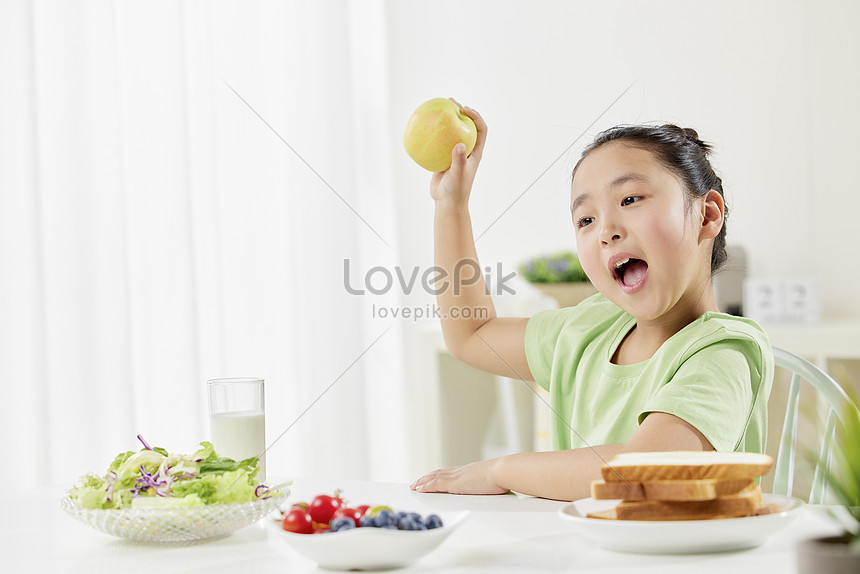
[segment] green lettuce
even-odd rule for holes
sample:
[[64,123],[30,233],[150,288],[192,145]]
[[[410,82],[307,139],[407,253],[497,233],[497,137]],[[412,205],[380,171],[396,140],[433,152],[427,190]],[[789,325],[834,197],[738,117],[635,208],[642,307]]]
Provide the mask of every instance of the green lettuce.
[[180,497],[195,495],[206,504],[228,504],[248,502],[256,499],[255,490],[257,485],[244,470],[235,470],[223,473],[213,473],[202,475],[196,480],[179,481],[175,483],[173,489],[175,496]]
[[[218,504],[244,503],[256,500],[258,483],[256,477],[259,469],[257,456],[239,461],[217,455],[212,443],[204,441],[192,455],[172,454],[159,447],[145,448],[137,452],[127,451],[115,456],[104,477],[90,473],[82,476],[78,484],[69,490],[69,495],[81,508],[92,509],[185,507]],[[280,492],[263,488],[261,496],[281,496]]]

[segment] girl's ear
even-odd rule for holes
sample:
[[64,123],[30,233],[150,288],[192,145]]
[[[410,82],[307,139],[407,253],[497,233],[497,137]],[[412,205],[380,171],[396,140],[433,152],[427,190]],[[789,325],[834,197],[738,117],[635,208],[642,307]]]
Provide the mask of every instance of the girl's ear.
[[701,239],[709,239],[716,238],[719,234],[723,226],[725,206],[723,196],[717,191],[712,189],[704,196],[704,200],[701,205],[702,226],[700,236]]

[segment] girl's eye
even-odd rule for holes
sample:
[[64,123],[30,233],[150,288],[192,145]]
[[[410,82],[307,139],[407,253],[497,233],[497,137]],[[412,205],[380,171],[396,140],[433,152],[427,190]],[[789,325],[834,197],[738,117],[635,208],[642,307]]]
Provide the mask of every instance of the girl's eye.
[[593,218],[591,217],[582,217],[576,221],[576,226],[577,228],[581,228],[585,227],[589,225],[593,222]]
[[630,205],[640,200],[642,196],[630,196],[626,197],[622,200],[621,205],[624,206]]

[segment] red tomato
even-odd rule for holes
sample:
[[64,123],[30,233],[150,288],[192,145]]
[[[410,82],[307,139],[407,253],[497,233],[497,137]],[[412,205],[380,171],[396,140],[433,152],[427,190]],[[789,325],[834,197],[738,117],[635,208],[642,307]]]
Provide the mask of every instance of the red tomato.
[[355,507],[358,512],[359,510],[360,516],[364,516],[366,514],[370,507],[369,505],[360,505],[356,507]]
[[287,513],[283,518],[282,525],[283,530],[296,533],[305,534],[312,534],[314,531],[312,520],[310,514],[305,510],[300,508],[296,508]]
[[313,521],[319,523],[328,524],[332,518],[336,510],[342,507],[343,503],[342,499],[337,496],[332,497],[328,495],[323,494],[317,496],[310,504],[308,510]]
[[331,529],[327,526],[316,526],[313,530],[313,534],[318,534],[327,532]]
[[347,517],[353,519],[356,527],[360,526],[360,519],[362,514],[357,508],[352,508],[342,507],[335,511],[332,517],[332,521],[333,520],[340,517]]

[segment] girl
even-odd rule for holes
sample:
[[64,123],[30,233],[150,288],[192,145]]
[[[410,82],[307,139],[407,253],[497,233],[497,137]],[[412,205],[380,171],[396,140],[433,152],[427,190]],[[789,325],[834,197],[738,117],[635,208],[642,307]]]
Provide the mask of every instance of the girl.
[[[584,151],[573,172],[570,207],[581,265],[599,293],[574,307],[538,313],[531,318],[498,318],[480,276],[437,294],[446,346],[460,360],[494,374],[536,382],[549,391],[553,416],[554,452],[523,453],[431,472],[410,485],[414,491],[471,494],[499,494],[512,491],[560,500],[572,500],[589,496],[590,481],[600,478],[600,468],[617,454],[632,451],[705,450],[763,452],[766,436],[766,409],[773,376],[773,356],[766,333],[752,321],[719,313],[710,278],[725,260],[725,208],[721,183],[706,157],[710,149],[693,130],[669,126],[621,126],[602,132]],[[462,261],[477,262],[468,207],[469,195],[486,139],[487,126],[475,110],[462,108],[478,127],[477,145],[467,159],[463,143],[453,147],[451,168],[432,177],[430,193],[435,202],[435,264],[450,272]],[[461,312],[465,308],[487,308],[488,314]]]

